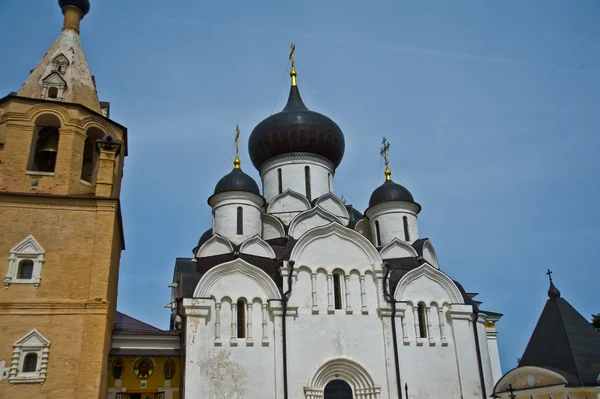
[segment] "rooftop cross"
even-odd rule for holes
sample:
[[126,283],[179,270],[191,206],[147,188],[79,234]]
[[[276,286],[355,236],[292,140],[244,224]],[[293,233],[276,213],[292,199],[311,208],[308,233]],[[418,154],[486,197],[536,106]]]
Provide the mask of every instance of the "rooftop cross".
[[296,78],[295,61],[294,55],[295,53],[295,49],[296,47],[294,43],[291,43],[290,48],[289,60],[291,61],[291,67],[290,76],[292,80],[291,85],[293,86],[297,86]]
[[380,153],[384,158],[384,160],[386,168],[385,172],[386,180],[391,180],[391,172],[389,168],[389,152],[390,144],[386,137],[383,137],[382,143],[382,147]]
[[236,125],[235,145],[235,150],[236,156],[234,162],[234,168],[239,170],[240,166],[239,151],[239,138],[240,134],[239,125]]
[[551,276],[553,272],[552,272],[549,268],[546,273],[548,276],[551,283],[552,281],[552,276]]

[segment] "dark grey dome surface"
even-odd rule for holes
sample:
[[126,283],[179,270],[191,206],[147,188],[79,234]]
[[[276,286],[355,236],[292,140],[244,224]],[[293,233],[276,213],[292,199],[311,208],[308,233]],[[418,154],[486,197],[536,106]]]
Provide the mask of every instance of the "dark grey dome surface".
[[386,180],[382,185],[375,189],[370,198],[369,203],[369,207],[371,207],[384,202],[393,201],[405,201],[414,202],[414,199],[411,193],[406,188],[399,184],[395,183],[391,180]]
[[65,6],[73,6],[78,8],[83,12],[84,16],[88,14],[90,10],[90,1],[88,0],[59,0],[58,2],[62,10]]
[[196,247],[192,250],[193,254],[196,255],[197,250],[207,241],[213,236],[213,231],[211,227],[210,229],[206,230],[201,236]]
[[217,184],[214,191],[215,196],[216,194],[228,191],[244,191],[254,193],[260,195],[260,192],[257,183],[250,176],[246,174],[239,168],[234,168],[231,172],[223,177]]
[[310,153],[320,155],[328,159],[337,167],[343,158],[345,147],[344,135],[338,125],[329,118],[319,113],[307,109],[302,100],[297,86],[292,86],[290,92],[287,104],[282,111],[266,118],[255,127],[249,138],[249,153],[254,166],[259,170],[263,163],[270,159],[279,155],[291,153]]

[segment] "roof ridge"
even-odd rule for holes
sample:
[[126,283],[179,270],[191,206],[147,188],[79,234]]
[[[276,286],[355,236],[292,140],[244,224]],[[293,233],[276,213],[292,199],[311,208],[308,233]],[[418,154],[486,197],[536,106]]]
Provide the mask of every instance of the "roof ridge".
[[567,343],[570,350],[569,353],[570,363],[571,361],[577,373],[575,376],[581,384],[581,374],[579,368],[572,350],[573,346],[569,335],[567,331],[566,325],[563,316],[563,310],[561,306],[561,300],[566,303],[566,300],[560,297],[556,297],[558,298],[553,298],[549,299],[549,301],[553,300],[557,300],[558,315],[563,332],[566,338]]

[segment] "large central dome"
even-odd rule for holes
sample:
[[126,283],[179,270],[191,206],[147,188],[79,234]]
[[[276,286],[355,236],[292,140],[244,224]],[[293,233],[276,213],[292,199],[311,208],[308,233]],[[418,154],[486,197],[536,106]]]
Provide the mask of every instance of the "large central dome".
[[287,105],[282,111],[270,116],[258,124],[251,133],[249,140],[249,153],[253,164],[258,170],[268,160],[279,155],[291,153],[308,153],[320,155],[328,159],[337,167],[341,162],[345,149],[344,135],[338,125],[327,117],[319,113],[308,110],[302,100],[297,86],[292,85]]

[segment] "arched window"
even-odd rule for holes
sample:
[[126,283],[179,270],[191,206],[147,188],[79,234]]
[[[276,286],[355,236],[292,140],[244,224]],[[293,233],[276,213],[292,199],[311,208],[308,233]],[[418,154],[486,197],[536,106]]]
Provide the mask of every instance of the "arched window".
[[22,371],[25,372],[34,372],[37,370],[37,366],[38,356],[36,353],[28,353],[25,357],[23,363]]
[[328,191],[331,192],[331,175],[332,174],[328,173]]
[[237,338],[245,338],[246,333],[245,328],[246,321],[245,320],[245,302],[242,298],[237,301]]
[[242,235],[243,233],[243,209],[242,207],[238,207],[237,210],[237,233],[238,235]]
[[426,313],[425,304],[421,302],[421,303],[418,304],[418,314],[419,332],[420,338],[426,338],[427,336],[426,317]]
[[31,260],[28,259],[20,261],[18,269],[17,278],[17,279],[24,280],[28,280],[32,279],[33,274],[34,262]]
[[97,158],[97,152],[95,144],[93,138],[87,137],[85,141],[83,157],[82,164],[81,176],[81,180],[92,183],[94,175]]
[[324,392],[324,399],[352,399],[353,397],[352,389],[348,383],[342,380],[333,380],[328,383],[325,387]]
[[278,179],[278,193],[281,194],[283,190],[282,183],[282,172],[281,168],[279,168],[277,169]]
[[306,197],[307,197],[310,202],[311,200],[311,181],[310,168],[311,167],[307,166],[305,168],[305,179]]
[[47,97],[49,99],[57,99],[58,97],[58,87],[50,87],[48,88]]
[[410,236],[409,231],[408,220],[407,216],[404,216],[403,219],[403,225],[404,231],[405,241],[410,241]]
[[342,308],[342,302],[341,281],[341,277],[340,273],[334,273],[333,275],[333,279],[334,301],[334,306],[336,310],[341,310]]
[[376,246],[381,246],[381,239],[380,230],[379,221],[376,220],[375,222],[376,236]]
[[32,167],[30,170],[42,172],[54,172],[56,164],[59,135],[59,128],[52,126],[46,126],[39,129],[38,138],[35,147]]

